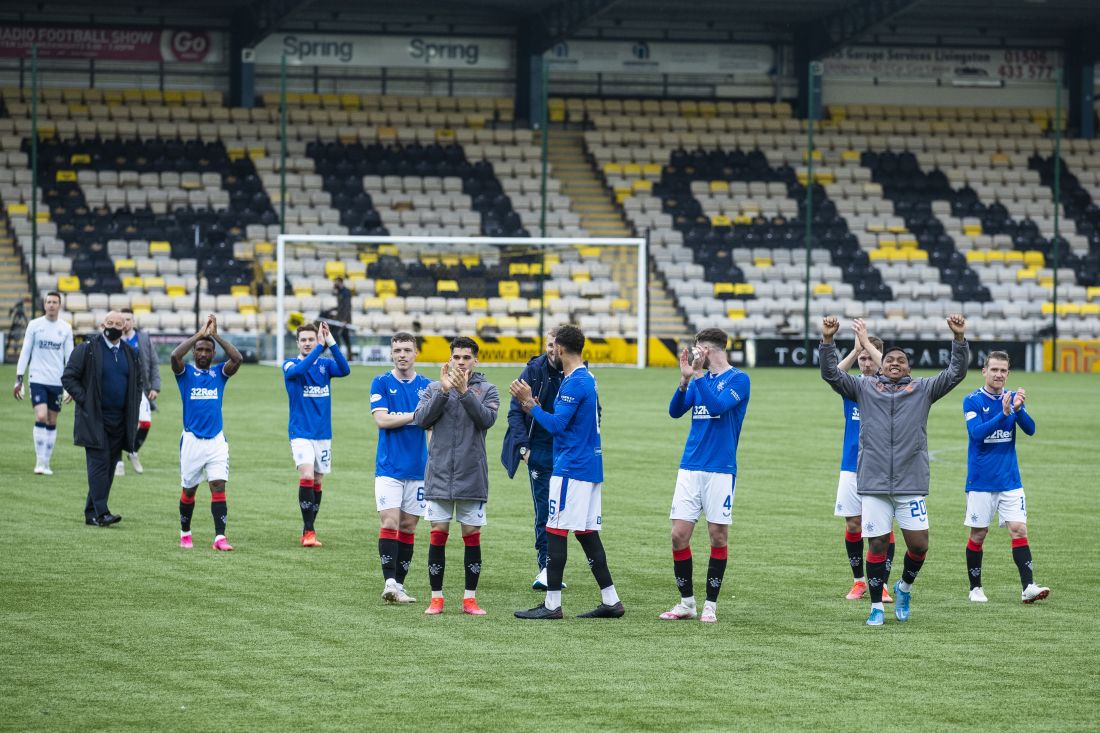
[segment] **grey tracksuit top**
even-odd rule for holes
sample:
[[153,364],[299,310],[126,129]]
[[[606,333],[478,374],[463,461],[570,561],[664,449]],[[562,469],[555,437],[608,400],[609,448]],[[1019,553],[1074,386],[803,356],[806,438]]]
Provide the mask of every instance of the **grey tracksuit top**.
[[460,395],[455,388],[444,394],[438,381],[433,382],[423,391],[414,415],[415,424],[426,430],[432,429],[425,479],[425,495],[428,500],[439,501],[467,500],[486,501],[488,496],[488,473],[485,440],[485,435],[495,422],[500,404],[498,390],[479,373],[471,373],[466,394]]
[[952,340],[950,365],[935,377],[914,379],[907,376],[896,382],[882,376],[858,379],[838,369],[838,354],[834,344],[820,344],[820,375],[840,395],[859,404],[860,422],[859,454],[857,468],[857,492],[861,495],[927,495],[929,490],[929,461],[927,439],[927,421],[931,405],[949,392],[966,378],[969,356],[969,347],[966,341]]

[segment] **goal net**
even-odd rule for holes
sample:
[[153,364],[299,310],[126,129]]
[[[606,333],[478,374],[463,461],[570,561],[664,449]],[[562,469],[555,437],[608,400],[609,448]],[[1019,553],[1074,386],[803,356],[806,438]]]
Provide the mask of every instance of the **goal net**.
[[276,356],[281,363],[288,348],[293,349],[292,326],[302,321],[322,318],[341,323],[332,284],[339,276],[352,294],[349,329],[361,361],[388,359],[389,336],[398,331],[409,331],[420,337],[423,362],[446,361],[449,339],[461,335],[478,339],[482,364],[521,363],[542,351],[545,331],[565,323],[577,324],[586,334],[586,359],[595,364],[647,365],[646,279],[646,240],[642,238],[527,238],[436,236],[360,236],[288,234],[277,237],[274,263],[268,267],[276,300]]

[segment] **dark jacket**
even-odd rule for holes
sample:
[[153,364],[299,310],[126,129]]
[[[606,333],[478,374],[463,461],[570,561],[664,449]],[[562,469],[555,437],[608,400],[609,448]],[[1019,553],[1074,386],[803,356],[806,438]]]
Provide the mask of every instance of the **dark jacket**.
[[[108,443],[103,421],[100,376],[102,353],[99,342],[104,338],[100,333],[75,347],[62,375],[62,385],[72,397],[75,404],[74,427],[74,444],[90,448],[106,448]],[[122,340],[119,345],[129,364],[129,377],[127,386],[125,450],[131,452],[135,450],[136,437],[143,382],[139,369],[140,360],[135,350]]]
[[485,435],[495,422],[499,408],[498,390],[479,373],[472,373],[470,377],[466,393],[462,395],[453,389],[443,394],[439,381],[432,382],[423,392],[414,414],[414,423],[424,429],[432,429],[425,479],[425,496],[428,500],[443,501],[467,500],[486,501],[488,494],[488,474]]
[[350,323],[352,319],[352,292],[346,287],[341,287],[336,293],[337,302],[336,313],[336,319],[346,324]]
[[859,404],[860,430],[857,472],[857,492],[861,495],[928,495],[930,474],[927,435],[927,423],[931,405],[944,396],[965,378],[969,359],[969,347],[966,341],[952,340],[950,365],[935,377],[914,379],[908,375],[896,382],[882,376],[859,379],[838,370],[838,356],[835,344],[820,344],[820,368],[822,377],[841,396]]
[[[508,428],[502,444],[501,461],[507,471],[509,478],[513,478],[520,464],[519,447],[530,447],[530,439],[533,430],[542,430],[528,413],[524,412],[518,401],[513,396],[507,416]],[[519,378],[529,384],[533,394],[543,409],[551,412],[563,377],[562,371],[551,366],[545,353],[530,359]],[[552,436],[547,439],[552,443]]]

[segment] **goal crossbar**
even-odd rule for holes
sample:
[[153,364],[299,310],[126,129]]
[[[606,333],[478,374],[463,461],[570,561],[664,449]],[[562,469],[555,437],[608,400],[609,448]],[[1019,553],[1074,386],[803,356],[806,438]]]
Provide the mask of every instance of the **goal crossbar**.
[[582,238],[560,237],[541,238],[535,237],[475,237],[412,235],[374,236],[282,234],[277,237],[276,248],[277,268],[276,272],[277,320],[280,335],[276,340],[276,355],[279,364],[285,360],[285,337],[282,330],[286,322],[285,289],[286,276],[285,249],[287,244],[447,244],[553,247],[568,246],[620,246],[637,248],[637,330],[637,367],[644,368],[647,362],[648,335],[646,325],[647,299],[647,239],[637,237],[620,238],[604,237],[586,237]]

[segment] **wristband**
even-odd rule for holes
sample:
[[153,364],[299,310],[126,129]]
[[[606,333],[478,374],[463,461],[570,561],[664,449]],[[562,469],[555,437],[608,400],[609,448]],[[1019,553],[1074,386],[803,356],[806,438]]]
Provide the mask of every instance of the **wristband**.
[[326,339],[325,343],[327,347],[332,347],[337,343],[334,337],[330,333]]

